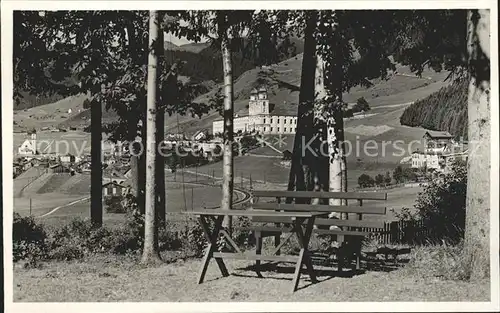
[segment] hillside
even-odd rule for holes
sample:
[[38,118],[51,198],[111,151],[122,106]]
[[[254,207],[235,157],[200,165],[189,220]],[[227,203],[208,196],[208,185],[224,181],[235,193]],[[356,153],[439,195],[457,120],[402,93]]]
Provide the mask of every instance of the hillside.
[[400,119],[401,124],[409,126],[420,126],[432,130],[449,131],[453,136],[467,138],[467,94],[468,82],[465,80],[442,88],[438,91],[421,100],[417,101],[406,109]]
[[74,96],[68,97],[52,103],[41,105],[21,110],[14,110],[14,131],[23,130],[28,130],[34,128],[50,127],[55,126],[68,120],[73,118],[85,110],[83,108],[83,102],[87,97],[83,95]]
[[[85,96],[75,96],[64,98],[57,94],[49,96],[34,96],[26,92],[22,92],[23,97],[19,104],[15,106],[14,131],[25,131],[32,128],[38,128],[54,126],[81,127],[87,125],[90,118],[90,111],[82,109]],[[211,47],[209,43],[194,43],[178,46],[166,40],[165,45],[165,55],[167,59],[173,62],[180,60],[184,62],[180,72],[182,80],[189,78],[192,82],[199,83],[202,87],[202,92],[207,93],[222,81],[222,62],[220,53],[217,48]],[[233,77],[238,77],[246,72],[255,68],[255,61],[251,58],[244,58],[241,52],[233,53]],[[116,114],[112,111],[106,111],[103,107],[103,123],[109,123],[117,120]],[[294,53],[301,53],[303,49],[303,42],[296,38],[291,40],[296,48]],[[66,114],[69,108],[73,109],[71,114]]]
[[[235,80],[234,87],[235,114],[246,114],[250,91],[256,86],[265,83],[268,89],[271,107],[274,107],[274,114],[297,114],[302,60],[302,53],[278,64],[263,68],[257,68],[247,71]],[[349,93],[343,95],[345,101],[349,103],[355,102],[360,97],[364,97],[372,108],[377,106],[403,104],[408,103],[421,99],[438,90],[449,83],[443,81],[447,77],[448,72],[436,73],[430,70],[426,70],[421,77],[413,76],[409,68],[402,66],[397,66],[397,71],[386,80],[374,80],[371,88],[358,87],[352,88]],[[191,134],[200,129],[207,129],[211,130],[213,121],[219,117],[218,112],[213,112],[199,119],[188,116],[173,116],[166,119],[167,132],[184,132]],[[205,104],[217,93],[218,87],[201,96],[194,100]],[[177,117],[180,123],[177,124]]]
[[[209,43],[193,43],[179,46],[167,41],[165,45],[165,53],[166,59],[173,62],[177,60],[181,60],[187,62],[182,66],[180,74],[189,77],[196,82],[200,82],[210,80],[221,82],[223,78],[222,63],[222,58],[219,47],[213,46]],[[244,55],[241,51],[234,51],[232,62],[233,77],[238,77],[247,71],[256,67],[256,61],[253,57]],[[303,40],[296,38],[291,38],[290,42],[293,44],[294,48],[290,55],[294,56],[303,52]]]

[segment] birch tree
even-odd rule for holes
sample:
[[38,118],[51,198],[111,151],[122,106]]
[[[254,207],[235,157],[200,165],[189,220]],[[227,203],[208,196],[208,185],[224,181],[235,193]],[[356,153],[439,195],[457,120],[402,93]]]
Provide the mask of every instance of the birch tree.
[[159,45],[163,46],[163,42],[158,42],[159,38],[159,27],[160,19],[158,11],[151,11],[149,19],[149,42],[150,50],[148,60],[147,89],[147,111],[146,115],[147,119],[146,126],[146,178],[145,201],[145,230],[142,263],[150,263],[160,259],[158,247],[158,230],[157,223],[158,223],[155,185],[156,181],[156,173],[157,141],[156,143],[158,129],[157,128],[156,117],[158,109],[157,101],[158,83],[158,53],[157,48]]

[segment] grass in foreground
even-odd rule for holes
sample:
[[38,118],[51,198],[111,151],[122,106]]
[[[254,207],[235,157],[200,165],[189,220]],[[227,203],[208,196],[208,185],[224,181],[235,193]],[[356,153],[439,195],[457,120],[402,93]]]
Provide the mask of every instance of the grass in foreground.
[[[128,256],[105,256],[101,255],[71,262],[49,262],[36,269],[27,269],[17,266],[14,270],[14,301],[19,302],[46,301],[63,302],[86,301],[322,301],[488,301],[490,297],[490,285],[488,280],[473,282],[446,280],[441,278],[412,275],[411,272],[399,269],[392,271],[378,271],[374,270],[350,277],[331,276],[332,270],[319,273],[319,284],[311,284],[307,275],[303,273],[297,292],[291,294],[292,265],[281,264],[280,271],[263,271],[264,279],[258,279],[252,269],[245,268],[252,263],[245,261],[225,261],[232,276],[222,278],[215,263],[211,263],[204,283],[200,285],[196,284],[201,259],[182,260],[151,267],[145,267],[139,264],[135,258]],[[176,259],[175,252],[167,252],[162,259]]]

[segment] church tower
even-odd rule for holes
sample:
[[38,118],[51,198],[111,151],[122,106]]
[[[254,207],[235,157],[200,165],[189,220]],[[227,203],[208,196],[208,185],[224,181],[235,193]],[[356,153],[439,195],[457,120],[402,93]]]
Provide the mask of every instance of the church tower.
[[30,141],[32,149],[32,154],[37,154],[37,141],[36,143],[37,138],[36,131],[32,131],[30,135]]
[[250,116],[263,114],[268,115],[269,113],[269,101],[267,91],[265,87],[261,87],[258,89],[254,89],[251,91],[249,105],[249,114]]

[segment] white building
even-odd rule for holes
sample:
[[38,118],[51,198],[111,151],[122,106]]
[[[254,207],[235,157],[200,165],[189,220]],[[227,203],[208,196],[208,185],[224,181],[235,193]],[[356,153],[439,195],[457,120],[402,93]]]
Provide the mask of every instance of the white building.
[[460,147],[460,145],[453,140],[453,136],[446,132],[433,132],[429,131],[424,134],[425,147],[423,151],[416,150],[412,152],[411,159],[411,168],[422,168],[433,169],[442,173],[450,171],[454,161],[458,159],[465,161],[467,160],[468,150],[464,147]]
[[207,136],[204,130],[201,130],[197,132],[192,136],[192,140],[195,141],[199,141],[207,138]]
[[[240,132],[258,132],[262,134],[293,134],[296,132],[297,122],[297,117],[290,115],[274,115],[270,114],[270,109],[267,91],[263,86],[262,88],[252,90],[249,103],[249,114],[245,116],[241,116],[235,115],[234,120],[234,133]],[[223,119],[219,119],[213,122],[213,134],[223,134]]]
[[34,155],[37,153],[36,136],[36,132],[32,132],[27,134],[31,137],[30,138],[24,141],[18,149],[18,153],[21,155]]

